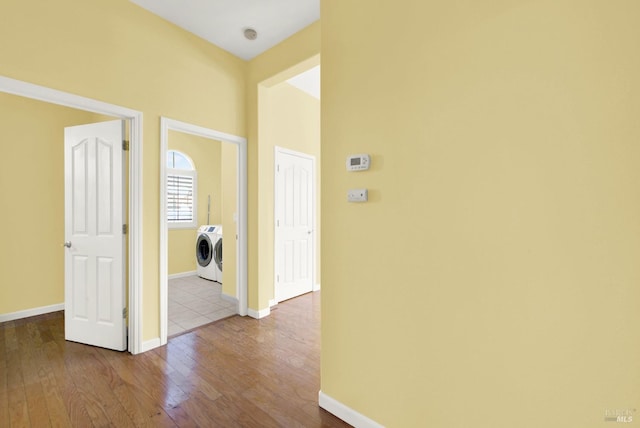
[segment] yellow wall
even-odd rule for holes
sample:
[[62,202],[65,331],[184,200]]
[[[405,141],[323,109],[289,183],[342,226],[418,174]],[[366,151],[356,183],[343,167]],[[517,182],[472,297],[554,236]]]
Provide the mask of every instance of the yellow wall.
[[[8,0],[3,3],[3,13],[13,18],[0,26],[0,75],[10,77],[139,110],[144,113],[143,172],[143,281],[143,340],[151,340],[159,336],[159,246],[159,179],[159,116],[165,116],[236,135],[248,135],[249,193],[249,307],[255,310],[268,307],[273,288],[261,287],[261,281],[266,278],[268,286],[273,280],[272,274],[265,275],[258,266],[258,142],[257,113],[258,85],[277,75],[280,82],[317,63],[320,46],[320,24],[316,23],[247,63],[153,15],[126,0],[99,0],[89,3],[78,0],[63,0],[54,4],[42,1],[27,4],[17,0]],[[271,248],[263,254],[268,258],[273,258]],[[17,280],[13,275],[7,281]]]
[[[607,409],[636,409],[640,404],[640,197],[640,55],[640,3],[634,0],[612,2],[477,0],[380,2],[329,0],[322,2],[322,122],[323,192],[322,391],[387,427],[563,428],[611,426],[603,420]],[[371,172],[345,173],[344,156],[355,151],[372,154]],[[370,203],[346,204],[345,190],[356,187],[370,188]]]
[[[316,184],[317,189],[316,222],[320,225],[320,170],[321,166],[320,149],[320,104],[319,100],[285,82],[269,87],[262,87],[259,92],[259,203],[261,215],[259,219],[260,231],[260,241],[261,291],[271,299],[275,297],[274,284],[274,176],[275,146],[281,147],[305,153],[316,157]],[[316,262],[318,271],[314,283],[320,283],[320,231],[319,225],[316,231],[318,238],[316,244]]]
[[[159,119],[160,115],[241,136],[245,134],[245,62],[153,15],[126,0],[98,0],[89,2],[77,0],[23,2],[19,0],[4,0],[2,6],[3,16],[12,17],[4,20],[0,28],[0,75],[50,87],[142,111],[144,115],[143,178],[144,185],[143,204],[143,340],[150,340],[159,337]],[[19,222],[13,226],[17,229],[28,227],[31,223]],[[20,280],[15,274],[5,279],[10,283]],[[49,184],[48,191],[57,192]]]
[[64,127],[101,121],[106,118],[94,114],[0,93],[0,116],[2,120],[1,134],[3,161],[0,170],[0,197],[2,201],[2,219],[0,226],[0,315],[45,306],[60,304],[64,302],[64,208]]
[[[222,224],[222,217],[221,142],[171,130],[168,137],[168,150],[177,150],[185,154],[193,161],[197,175],[197,227],[192,229],[169,229],[168,238],[168,275],[196,271],[195,244],[198,226],[206,224]],[[209,221],[207,222],[208,195],[211,199]]]
[[223,294],[233,297],[237,297],[236,293],[237,279],[237,238],[237,173],[238,151],[236,144],[222,143],[221,152],[222,210],[223,238],[223,269],[222,290]]
[[256,310],[269,308],[269,301],[273,296],[273,238],[268,236],[273,234],[273,223],[265,222],[265,216],[273,216],[273,204],[269,205],[263,201],[274,199],[269,194],[261,195],[260,190],[263,172],[268,168],[273,168],[273,162],[269,166],[264,159],[259,158],[259,149],[264,143],[259,136],[258,92],[260,88],[269,88],[318,64],[320,48],[320,23],[316,22],[278,45],[253,59],[248,63],[246,92],[248,151],[248,210],[250,214],[248,221],[249,236],[248,245],[248,263],[249,267],[248,278],[249,285],[248,296],[248,307]]

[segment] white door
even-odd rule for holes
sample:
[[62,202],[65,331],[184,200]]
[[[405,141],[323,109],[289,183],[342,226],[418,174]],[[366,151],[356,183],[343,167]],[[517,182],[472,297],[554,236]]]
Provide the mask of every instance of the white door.
[[123,150],[124,122],[118,120],[65,128],[65,331],[66,340],[122,351],[126,349],[124,249],[125,245],[123,230],[124,214],[123,193]]
[[275,204],[275,298],[278,302],[312,291],[313,283],[315,252],[314,214],[315,198],[314,186],[315,168],[315,157],[282,149],[276,147]]

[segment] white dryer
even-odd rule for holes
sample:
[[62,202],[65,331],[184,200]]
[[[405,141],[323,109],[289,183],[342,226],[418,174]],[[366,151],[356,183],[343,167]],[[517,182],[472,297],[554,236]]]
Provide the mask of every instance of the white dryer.
[[223,229],[221,224],[216,227],[217,234],[215,242],[213,246],[213,261],[215,266],[216,272],[216,281],[222,284],[223,254]]
[[205,279],[216,281],[221,283],[222,279],[222,225],[203,225],[198,230],[196,242],[196,249],[197,275]]

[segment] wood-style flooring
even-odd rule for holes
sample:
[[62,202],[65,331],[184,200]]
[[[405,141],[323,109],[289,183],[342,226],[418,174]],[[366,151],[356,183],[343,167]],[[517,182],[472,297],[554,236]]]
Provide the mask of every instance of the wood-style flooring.
[[59,312],[0,324],[0,427],[298,427],[346,427],[350,426],[317,406],[317,396],[320,386],[320,293],[311,293],[279,304],[269,317],[260,320],[234,316],[170,339],[168,345],[136,356],[65,341],[63,312]]

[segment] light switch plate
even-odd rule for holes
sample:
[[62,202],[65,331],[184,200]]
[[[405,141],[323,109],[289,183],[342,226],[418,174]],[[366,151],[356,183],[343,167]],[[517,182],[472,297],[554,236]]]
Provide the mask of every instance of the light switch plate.
[[352,189],[348,190],[347,198],[348,202],[364,202],[368,201],[368,190],[366,189]]

